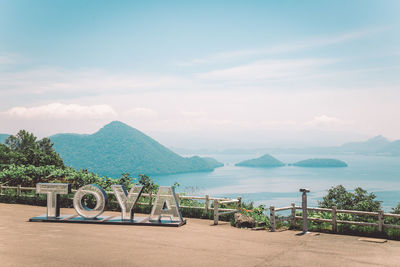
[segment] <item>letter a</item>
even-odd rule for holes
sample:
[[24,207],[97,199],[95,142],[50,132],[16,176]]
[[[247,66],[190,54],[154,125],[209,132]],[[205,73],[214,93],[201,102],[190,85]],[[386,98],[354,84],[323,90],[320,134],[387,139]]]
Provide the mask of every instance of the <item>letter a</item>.
[[161,221],[161,217],[169,217],[171,221],[176,222],[182,222],[183,220],[180,212],[179,207],[175,193],[174,188],[169,186],[160,186],[157,194],[155,203],[153,206],[149,220],[152,221]]

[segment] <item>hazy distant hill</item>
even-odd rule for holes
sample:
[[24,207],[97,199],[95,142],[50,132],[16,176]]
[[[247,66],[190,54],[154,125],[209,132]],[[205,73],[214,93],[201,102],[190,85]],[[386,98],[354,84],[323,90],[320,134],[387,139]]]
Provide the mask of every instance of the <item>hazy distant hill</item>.
[[[400,156],[400,139],[392,142],[380,135],[362,142],[352,142],[346,143],[340,146],[332,147],[319,147],[297,148],[272,148],[236,149],[214,150],[204,150],[204,153],[211,154],[267,154],[265,153],[274,154],[313,154],[317,155],[332,154],[354,154],[373,155],[396,156]],[[201,151],[193,150],[174,149],[177,151],[185,151],[185,153],[198,153]]]
[[235,164],[236,166],[253,167],[278,167],[285,166],[285,164],[277,159],[268,154],[267,154],[255,159],[246,160],[239,163]]
[[382,153],[388,154],[394,156],[400,156],[400,140],[396,140],[383,147],[380,151]]
[[384,148],[390,144],[390,141],[384,137],[380,135],[375,137],[374,137],[364,142],[358,142],[346,143],[339,147],[339,150],[346,152],[353,152],[365,154],[366,153],[375,153],[379,152]]
[[128,172],[132,175],[143,174],[153,175],[158,174],[168,174],[201,171],[210,171],[217,167],[224,165],[211,158],[201,158],[196,156],[189,158],[185,158],[173,152],[145,134],[121,122],[115,121],[103,127],[97,132],[91,135],[67,134],[59,134],[49,137],[53,141],[55,150],[60,154],[66,164],[78,168],[85,168],[101,175],[112,176],[112,177],[119,176],[124,172]]
[[0,143],[4,143],[5,141],[9,136],[9,134],[0,134]]

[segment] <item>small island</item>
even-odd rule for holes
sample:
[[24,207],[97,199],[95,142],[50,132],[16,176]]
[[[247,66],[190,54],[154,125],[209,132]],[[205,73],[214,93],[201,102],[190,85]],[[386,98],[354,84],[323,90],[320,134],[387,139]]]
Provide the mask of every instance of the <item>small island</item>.
[[277,159],[268,154],[266,154],[261,157],[254,159],[246,160],[239,163],[235,164],[235,166],[254,167],[260,167],[265,168],[278,167],[285,166],[285,164]]
[[348,165],[343,161],[337,159],[321,158],[317,158],[313,159],[309,159],[300,161],[289,165],[301,167],[347,167]]

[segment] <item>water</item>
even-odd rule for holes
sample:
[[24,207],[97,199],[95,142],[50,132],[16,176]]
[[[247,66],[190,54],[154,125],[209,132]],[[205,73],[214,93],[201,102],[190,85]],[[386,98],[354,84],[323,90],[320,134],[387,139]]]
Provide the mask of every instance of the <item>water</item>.
[[237,167],[233,165],[243,160],[260,157],[262,155],[202,155],[212,157],[224,163],[224,167],[218,168],[211,172],[202,172],[170,175],[153,177],[161,185],[171,185],[177,181],[180,185],[177,191],[183,191],[193,195],[203,195],[207,194],[211,196],[235,198],[242,195],[243,200],[247,202],[252,201],[257,205],[263,204],[267,206],[273,205],[277,207],[288,206],[293,202],[300,206],[301,198],[300,188],[307,188],[311,190],[308,200],[309,206],[316,206],[330,187],[341,184],[349,190],[360,187],[376,194],[378,200],[382,201],[383,210],[389,211],[400,202],[400,157],[367,156],[357,155],[304,155],[278,154],[273,156],[286,163],[290,163],[309,158],[336,158],[344,161],[348,164],[348,168],[308,168],[289,166],[277,168],[259,168]]

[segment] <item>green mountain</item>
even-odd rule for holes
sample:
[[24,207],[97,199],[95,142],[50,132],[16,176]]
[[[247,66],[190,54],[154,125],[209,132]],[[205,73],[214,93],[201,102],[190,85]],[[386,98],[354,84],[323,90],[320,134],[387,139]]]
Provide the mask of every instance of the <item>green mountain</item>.
[[315,159],[309,159],[300,161],[290,165],[301,167],[347,167],[348,165],[344,162],[340,160],[336,159],[329,159],[317,158]]
[[235,164],[236,166],[253,167],[262,167],[266,168],[273,167],[278,167],[285,166],[285,164],[277,159],[268,154],[266,154],[261,157],[254,159],[246,160],[239,163]]
[[58,134],[50,137],[55,149],[61,156],[66,164],[78,169],[85,169],[102,175],[114,177],[119,176],[124,172],[128,172],[132,175],[142,174],[153,175],[171,174],[178,173],[204,171],[211,171],[215,168],[224,165],[211,158],[201,158],[197,156],[185,158],[173,152],[145,134],[119,121],[114,121],[104,127],[97,132],[90,135],[68,134]]
[[3,143],[4,144],[6,139],[9,137],[9,134],[0,134],[0,143]]

